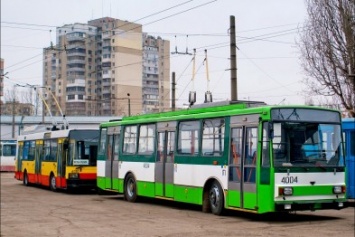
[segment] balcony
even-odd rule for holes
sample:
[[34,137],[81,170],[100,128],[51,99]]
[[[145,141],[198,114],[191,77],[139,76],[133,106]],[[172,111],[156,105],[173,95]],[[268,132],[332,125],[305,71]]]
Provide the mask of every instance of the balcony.
[[106,110],[110,111],[111,107],[110,103],[103,103],[102,105],[102,109],[105,110]]
[[106,62],[111,63],[111,58],[109,57],[105,57],[107,58],[102,57],[102,61],[101,59],[102,63],[108,63]]
[[111,86],[111,81],[110,83],[111,79],[103,79],[102,82],[102,86],[106,87],[104,86],[108,87]]
[[106,63],[103,62],[101,66],[104,68],[105,67],[109,67],[107,68],[111,67],[111,62],[104,62]]
[[87,38],[83,35],[79,36],[80,35],[67,35],[67,37],[66,37],[68,42],[79,41],[85,41],[86,39]]
[[85,72],[85,68],[75,67],[71,68],[67,68],[67,72]]
[[148,88],[157,89],[158,87],[158,85],[157,85],[143,84],[143,88]]
[[111,94],[111,90],[110,87],[108,88],[103,88],[102,91],[103,94],[107,94],[107,93]]
[[86,62],[85,59],[68,59],[67,61],[67,65],[73,64],[77,63],[75,64],[84,64],[84,66]]
[[86,50],[83,48],[70,48],[72,49],[68,49],[67,52],[67,56],[86,56]]

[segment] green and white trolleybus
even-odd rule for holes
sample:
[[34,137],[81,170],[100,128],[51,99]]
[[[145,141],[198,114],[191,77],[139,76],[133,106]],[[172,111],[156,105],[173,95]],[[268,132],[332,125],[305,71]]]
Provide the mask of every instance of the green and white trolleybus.
[[97,166],[97,185],[100,190],[108,190],[123,193],[126,200],[133,202],[140,196],[165,199],[200,205],[203,211],[220,215],[225,208],[256,213],[303,210],[342,209],[346,200],[345,171],[343,146],[341,132],[341,117],[339,111],[307,106],[252,106],[247,103],[228,103],[227,105],[207,106],[176,111],[125,117],[121,120],[108,122],[100,124],[100,137]]

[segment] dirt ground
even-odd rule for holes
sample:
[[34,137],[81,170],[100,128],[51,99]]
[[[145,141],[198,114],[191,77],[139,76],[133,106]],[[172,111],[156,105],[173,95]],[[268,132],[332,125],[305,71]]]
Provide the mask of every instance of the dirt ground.
[[354,206],[338,211],[333,210],[310,212],[299,212],[295,214],[281,215],[260,215],[248,214],[229,210],[224,216],[219,216],[203,213],[200,206],[189,205],[167,201],[148,199],[142,199],[137,203],[131,203],[124,201],[122,195],[99,195],[93,192],[77,193],[53,192],[43,188],[35,187],[27,187],[13,178],[13,173],[1,173],[1,237],[34,236],[38,237],[45,236],[76,236],[80,237],[119,236],[157,236],[161,237],[190,236],[194,237],[203,236],[284,236],[331,236],[354,237]]

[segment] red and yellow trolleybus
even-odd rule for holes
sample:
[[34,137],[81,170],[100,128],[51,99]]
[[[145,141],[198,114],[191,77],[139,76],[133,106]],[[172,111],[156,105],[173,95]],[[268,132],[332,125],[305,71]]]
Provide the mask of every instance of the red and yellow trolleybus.
[[36,184],[49,187],[53,191],[60,189],[83,188],[95,188],[96,184],[96,166],[97,146],[99,134],[99,130],[89,129],[68,129],[66,130],[59,130],[42,132],[24,135],[19,135],[17,142],[17,152],[15,162],[15,178],[23,181],[24,185]]

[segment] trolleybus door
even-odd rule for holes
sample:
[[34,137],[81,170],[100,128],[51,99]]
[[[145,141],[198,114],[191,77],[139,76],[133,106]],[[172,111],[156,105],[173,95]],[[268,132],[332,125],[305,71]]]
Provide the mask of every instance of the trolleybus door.
[[158,144],[155,167],[155,195],[163,197],[172,198],[173,196],[174,171],[174,156],[175,136],[176,122],[165,122],[158,124]]
[[19,179],[22,175],[21,172],[22,174],[22,166],[23,152],[23,148],[24,142],[22,141],[20,142],[18,142],[17,149],[18,149],[17,152],[16,162],[17,170],[18,177],[15,177]]
[[106,189],[112,189],[116,186],[115,189],[119,188],[117,187],[118,183],[115,185],[115,181],[115,180],[118,182],[118,171],[119,153],[118,155],[119,147],[119,141],[120,133],[119,135],[120,128],[118,127],[111,127],[108,129],[107,144],[108,142],[107,149],[107,153],[105,165]]
[[64,146],[65,139],[58,139],[57,162],[57,168],[58,184],[57,182],[58,188],[64,188],[65,182],[65,174],[66,168],[65,170],[66,164],[66,160]]
[[257,141],[258,130],[257,127],[258,116],[252,115],[247,116],[239,116],[231,118],[231,149],[229,162],[228,201],[229,206],[248,209],[255,209],[257,205],[256,200],[256,177]]
[[43,153],[43,140],[38,140],[37,142],[36,140],[35,163],[35,167],[36,183],[40,183],[41,171],[41,165]]

